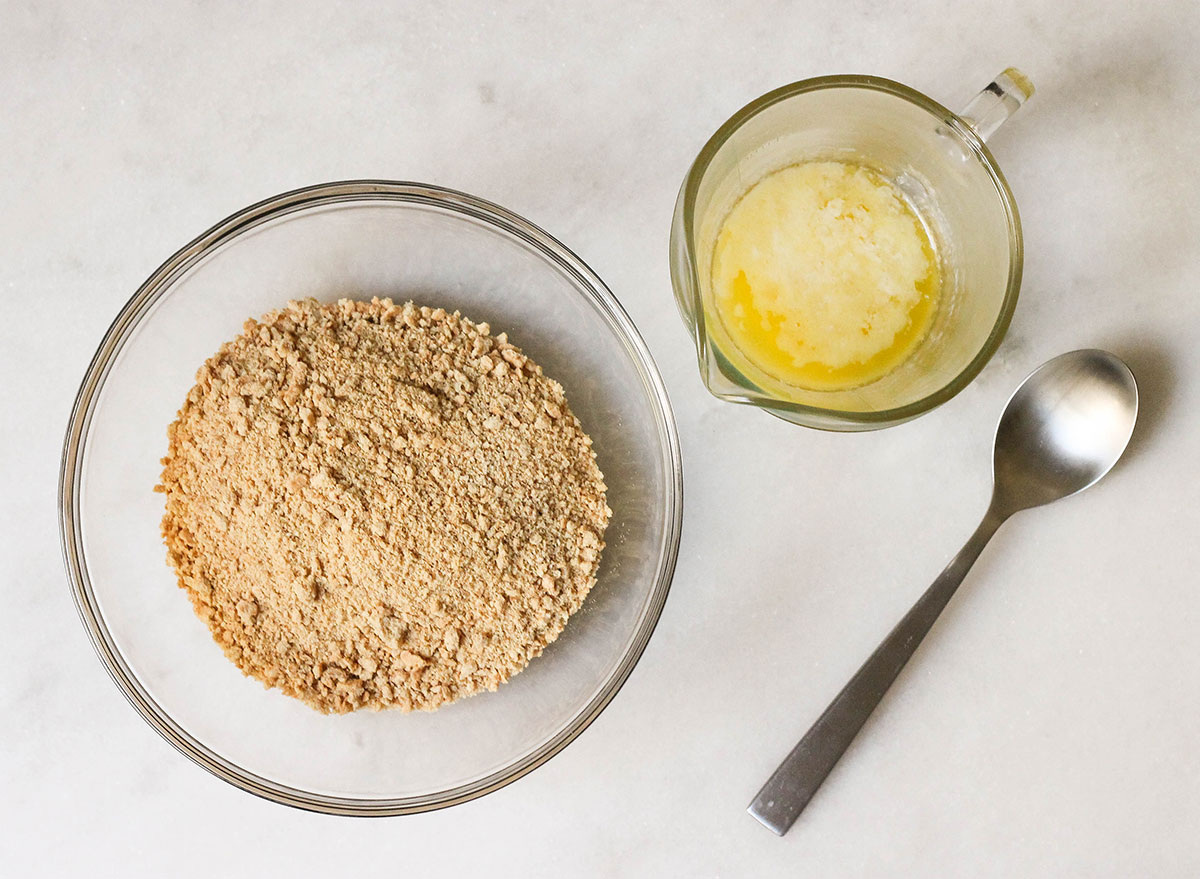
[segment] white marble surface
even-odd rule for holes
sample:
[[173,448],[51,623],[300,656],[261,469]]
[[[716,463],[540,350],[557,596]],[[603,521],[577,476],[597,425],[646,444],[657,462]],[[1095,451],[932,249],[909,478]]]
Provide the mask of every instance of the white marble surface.
[[[310,2],[121,4],[0,0],[0,288],[6,318],[0,325],[0,589],[0,873],[7,875],[237,875],[752,876],[1192,876],[1200,874],[1200,549],[1200,327],[1197,144],[1200,10],[1194,2],[787,2],[345,4]],[[474,192],[523,213],[574,247],[608,282],[641,328],[669,386],[682,434],[687,492],[685,531],[676,582],[656,636],[623,692],[587,733],[542,769],[494,795],[438,814],[374,821],[324,818],[261,802],[209,776],[170,749],[129,709],[96,660],[72,607],[58,552],[54,497],[60,444],[73,392],[106,325],[142,279],[181,243],[240,206],[300,184],[361,175],[425,180]],[[665,249],[673,200],[684,170],[708,134],[740,105],[773,86],[811,75],[850,71],[889,75],[958,106],[1007,64],[1021,65],[1040,92],[993,142],[1023,211],[1028,255],[1022,299],[1006,342],[980,378],[953,402],[907,426],[859,437],[813,433],[706,396],[670,295]],[[971,530],[986,501],[992,425],[1008,393],[1027,371],[1059,351],[1096,344],[1125,355],[1142,384],[1144,412],[1127,461],[1087,495],[1013,520],[999,535],[911,668],[789,837],[776,839],[742,811],[761,781]]]

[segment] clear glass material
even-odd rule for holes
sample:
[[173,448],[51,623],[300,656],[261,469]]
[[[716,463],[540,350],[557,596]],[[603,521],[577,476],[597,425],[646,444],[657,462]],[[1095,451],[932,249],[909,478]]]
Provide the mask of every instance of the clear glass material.
[[[342,814],[385,815],[442,807],[486,793],[531,770],[570,742],[609,702],[635,665],[658,619],[673,573],[681,525],[682,472],[676,431],[663,385],[642,340],[613,296],[591,270],[552,237],[504,209],[453,191],[412,184],[363,181],[323,185],[279,196],[229,218],[172,257],[135,294],[107,333],[79,392],[66,439],[59,491],[64,556],[81,616],[105,665],[128,699],[169,742],[205,768],[248,791],[289,805]],[[327,717],[244,676],[222,654],[176,585],[159,533],[163,497],[153,493],[166,445],[166,431],[203,361],[239,331],[243,321],[298,297],[374,296],[443,306],[503,330],[565,387],[573,409],[593,438],[613,511],[598,583],[558,641],[503,687],[429,713],[369,712]]]
[[[983,140],[1032,94],[1032,86],[1017,70],[1009,69],[985,89],[960,116],[904,85],[872,76],[835,76],[802,81],[771,92],[739,111],[708,142],[689,171],[678,198],[671,235],[671,272],[677,305],[696,342],[701,375],[710,391],[723,399],[756,405],[795,423],[818,428],[848,431],[885,427],[911,419],[952,397],[978,373],[1000,343],[1015,307],[1022,271],[1022,241],[1017,209],[1007,185]],[[814,159],[849,161],[869,166],[900,188],[926,222],[938,252],[943,278],[940,304],[931,329],[914,354],[892,372],[870,383],[848,390],[820,391],[786,387],[742,355],[712,311],[711,267],[713,248],[720,225],[738,199],[762,177],[783,167]]]

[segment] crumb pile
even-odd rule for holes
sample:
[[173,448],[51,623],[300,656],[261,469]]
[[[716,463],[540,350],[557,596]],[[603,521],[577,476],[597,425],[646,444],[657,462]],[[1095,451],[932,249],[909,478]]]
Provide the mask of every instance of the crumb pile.
[[325,713],[362,708],[430,709],[506,681],[556,638],[594,584],[610,510],[590,439],[568,407],[561,387],[500,334],[446,311],[375,299],[323,305],[310,299],[246,323],[243,333],[206,362],[171,428],[160,487],[167,501],[161,530],[180,584],[224,651],[243,671]]

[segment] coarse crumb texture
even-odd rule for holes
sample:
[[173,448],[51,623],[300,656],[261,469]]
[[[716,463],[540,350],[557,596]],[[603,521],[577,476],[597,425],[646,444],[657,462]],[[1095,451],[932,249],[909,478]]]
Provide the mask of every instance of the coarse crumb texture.
[[561,387],[500,334],[442,309],[343,299],[334,305],[302,300],[245,325],[244,332],[205,363],[170,429],[160,491],[167,496],[162,532],[180,583],[227,656],[245,672],[325,713],[371,708],[431,709],[481,690],[494,690],[553,642],[594,584],[610,510],[590,439],[568,407]]

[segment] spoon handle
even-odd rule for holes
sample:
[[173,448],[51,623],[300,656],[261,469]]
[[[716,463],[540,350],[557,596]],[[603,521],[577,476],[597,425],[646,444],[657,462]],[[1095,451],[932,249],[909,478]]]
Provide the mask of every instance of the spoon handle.
[[983,520],[964,546],[916,603],[877,648],[780,765],[749,806],[748,811],[766,827],[779,835],[786,833],[845,751],[930,629],[993,534],[1005,519],[990,508]]

